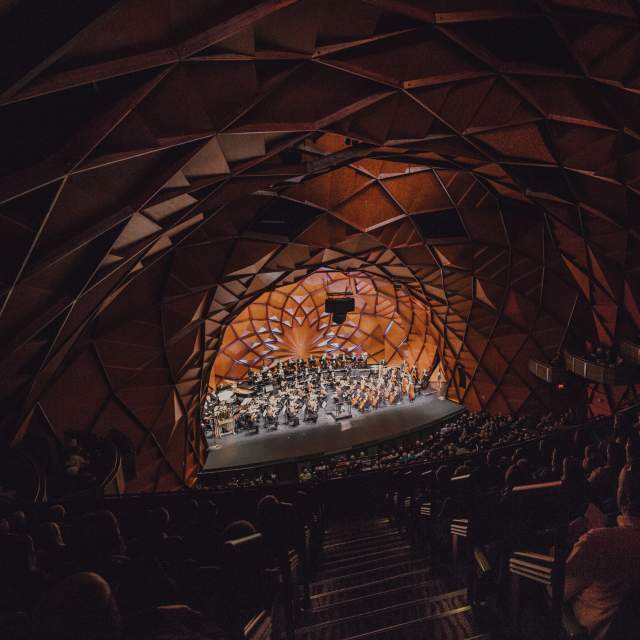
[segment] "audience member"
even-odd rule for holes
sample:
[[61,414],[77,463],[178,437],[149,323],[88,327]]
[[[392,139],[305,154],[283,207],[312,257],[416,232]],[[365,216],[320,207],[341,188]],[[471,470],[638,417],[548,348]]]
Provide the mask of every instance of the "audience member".
[[587,629],[592,640],[600,640],[606,637],[607,630],[629,590],[636,587],[640,578],[640,473],[637,468],[627,466],[620,473],[617,495],[618,505],[621,514],[618,518],[616,527],[592,529],[582,536],[574,546],[566,564],[565,599],[570,602],[579,623]]
[[119,610],[109,584],[99,575],[95,573],[84,572],[75,574],[60,582],[47,592],[35,610],[33,623],[34,640],[119,640],[122,635],[122,623]]

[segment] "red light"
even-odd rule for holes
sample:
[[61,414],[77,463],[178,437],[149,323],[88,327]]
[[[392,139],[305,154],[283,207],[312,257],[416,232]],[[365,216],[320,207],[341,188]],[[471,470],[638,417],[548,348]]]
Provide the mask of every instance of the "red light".
[[557,385],[557,389],[559,390],[563,390],[566,389],[566,385],[563,383],[558,383]]

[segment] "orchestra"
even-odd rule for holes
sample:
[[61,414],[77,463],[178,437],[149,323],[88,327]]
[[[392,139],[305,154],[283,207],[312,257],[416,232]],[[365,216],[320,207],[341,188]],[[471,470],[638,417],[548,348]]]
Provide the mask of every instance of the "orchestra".
[[212,431],[215,439],[221,436],[220,425],[234,417],[236,430],[259,432],[260,427],[266,430],[277,430],[280,424],[296,427],[300,422],[313,423],[318,421],[320,410],[332,406],[335,415],[346,410],[349,416],[353,408],[361,413],[400,403],[405,399],[412,403],[418,394],[427,392],[431,372],[426,368],[420,376],[416,365],[409,367],[405,360],[401,366],[389,366],[383,361],[375,368],[368,366],[366,352],[356,356],[340,352],[318,358],[311,356],[305,360],[301,358],[280,362],[269,368],[265,366],[258,372],[250,370],[244,387],[248,394],[241,400],[235,396],[233,400],[221,401],[214,390],[209,393],[203,403],[202,418],[205,429]]

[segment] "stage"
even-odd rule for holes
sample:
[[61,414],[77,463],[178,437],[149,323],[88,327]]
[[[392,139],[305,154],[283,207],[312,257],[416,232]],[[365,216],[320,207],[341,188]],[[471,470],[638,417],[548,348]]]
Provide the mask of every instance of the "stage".
[[361,414],[355,411],[352,417],[336,421],[326,413],[320,417],[317,423],[301,423],[296,428],[280,424],[277,431],[260,430],[259,434],[245,433],[225,436],[219,441],[223,448],[210,450],[202,472],[207,473],[248,468],[294,461],[346,452],[353,448],[370,446],[436,425],[464,411],[462,406],[444,399],[440,400],[435,394],[417,396],[413,404],[406,400],[400,405],[388,406]]

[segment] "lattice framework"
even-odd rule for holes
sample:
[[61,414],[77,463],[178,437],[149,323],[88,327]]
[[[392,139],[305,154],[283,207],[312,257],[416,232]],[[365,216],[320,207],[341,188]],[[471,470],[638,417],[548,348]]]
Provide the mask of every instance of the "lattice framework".
[[[348,273],[320,270],[300,281],[264,293],[237,315],[225,330],[212,371],[211,381],[213,385],[245,379],[250,369],[257,370],[291,358],[329,357],[340,352],[359,356],[366,351],[369,363],[385,362],[392,365],[400,365],[405,359],[411,365],[416,364],[421,371],[434,363],[435,343],[428,332],[428,309],[404,288],[382,278],[369,275],[363,272]],[[328,294],[354,294],[355,309],[342,324],[335,324],[324,308]]]
[[[0,302],[2,433],[16,443],[31,429],[45,429],[58,436],[69,427],[105,431],[117,424],[131,435],[138,452],[139,478],[130,489],[162,489],[192,482],[205,453],[196,425],[200,397],[225,326],[266,289],[297,282],[318,269],[360,270],[399,282],[431,309],[431,328],[455,396],[471,407],[503,412],[553,406],[554,398],[526,372],[528,357],[552,357],[562,345],[588,338],[611,342],[636,334],[640,320],[638,198],[640,179],[639,16],[636,4],[622,0],[456,0],[420,2],[409,0],[217,0],[98,0],[90,3],[12,3],[0,13],[0,46],[5,47],[0,85],[0,125],[4,152],[0,161]],[[594,409],[608,411],[636,395],[634,388],[595,390]],[[459,389],[455,370],[466,370],[469,385]],[[31,19],[36,5],[43,12],[37,24]]]

